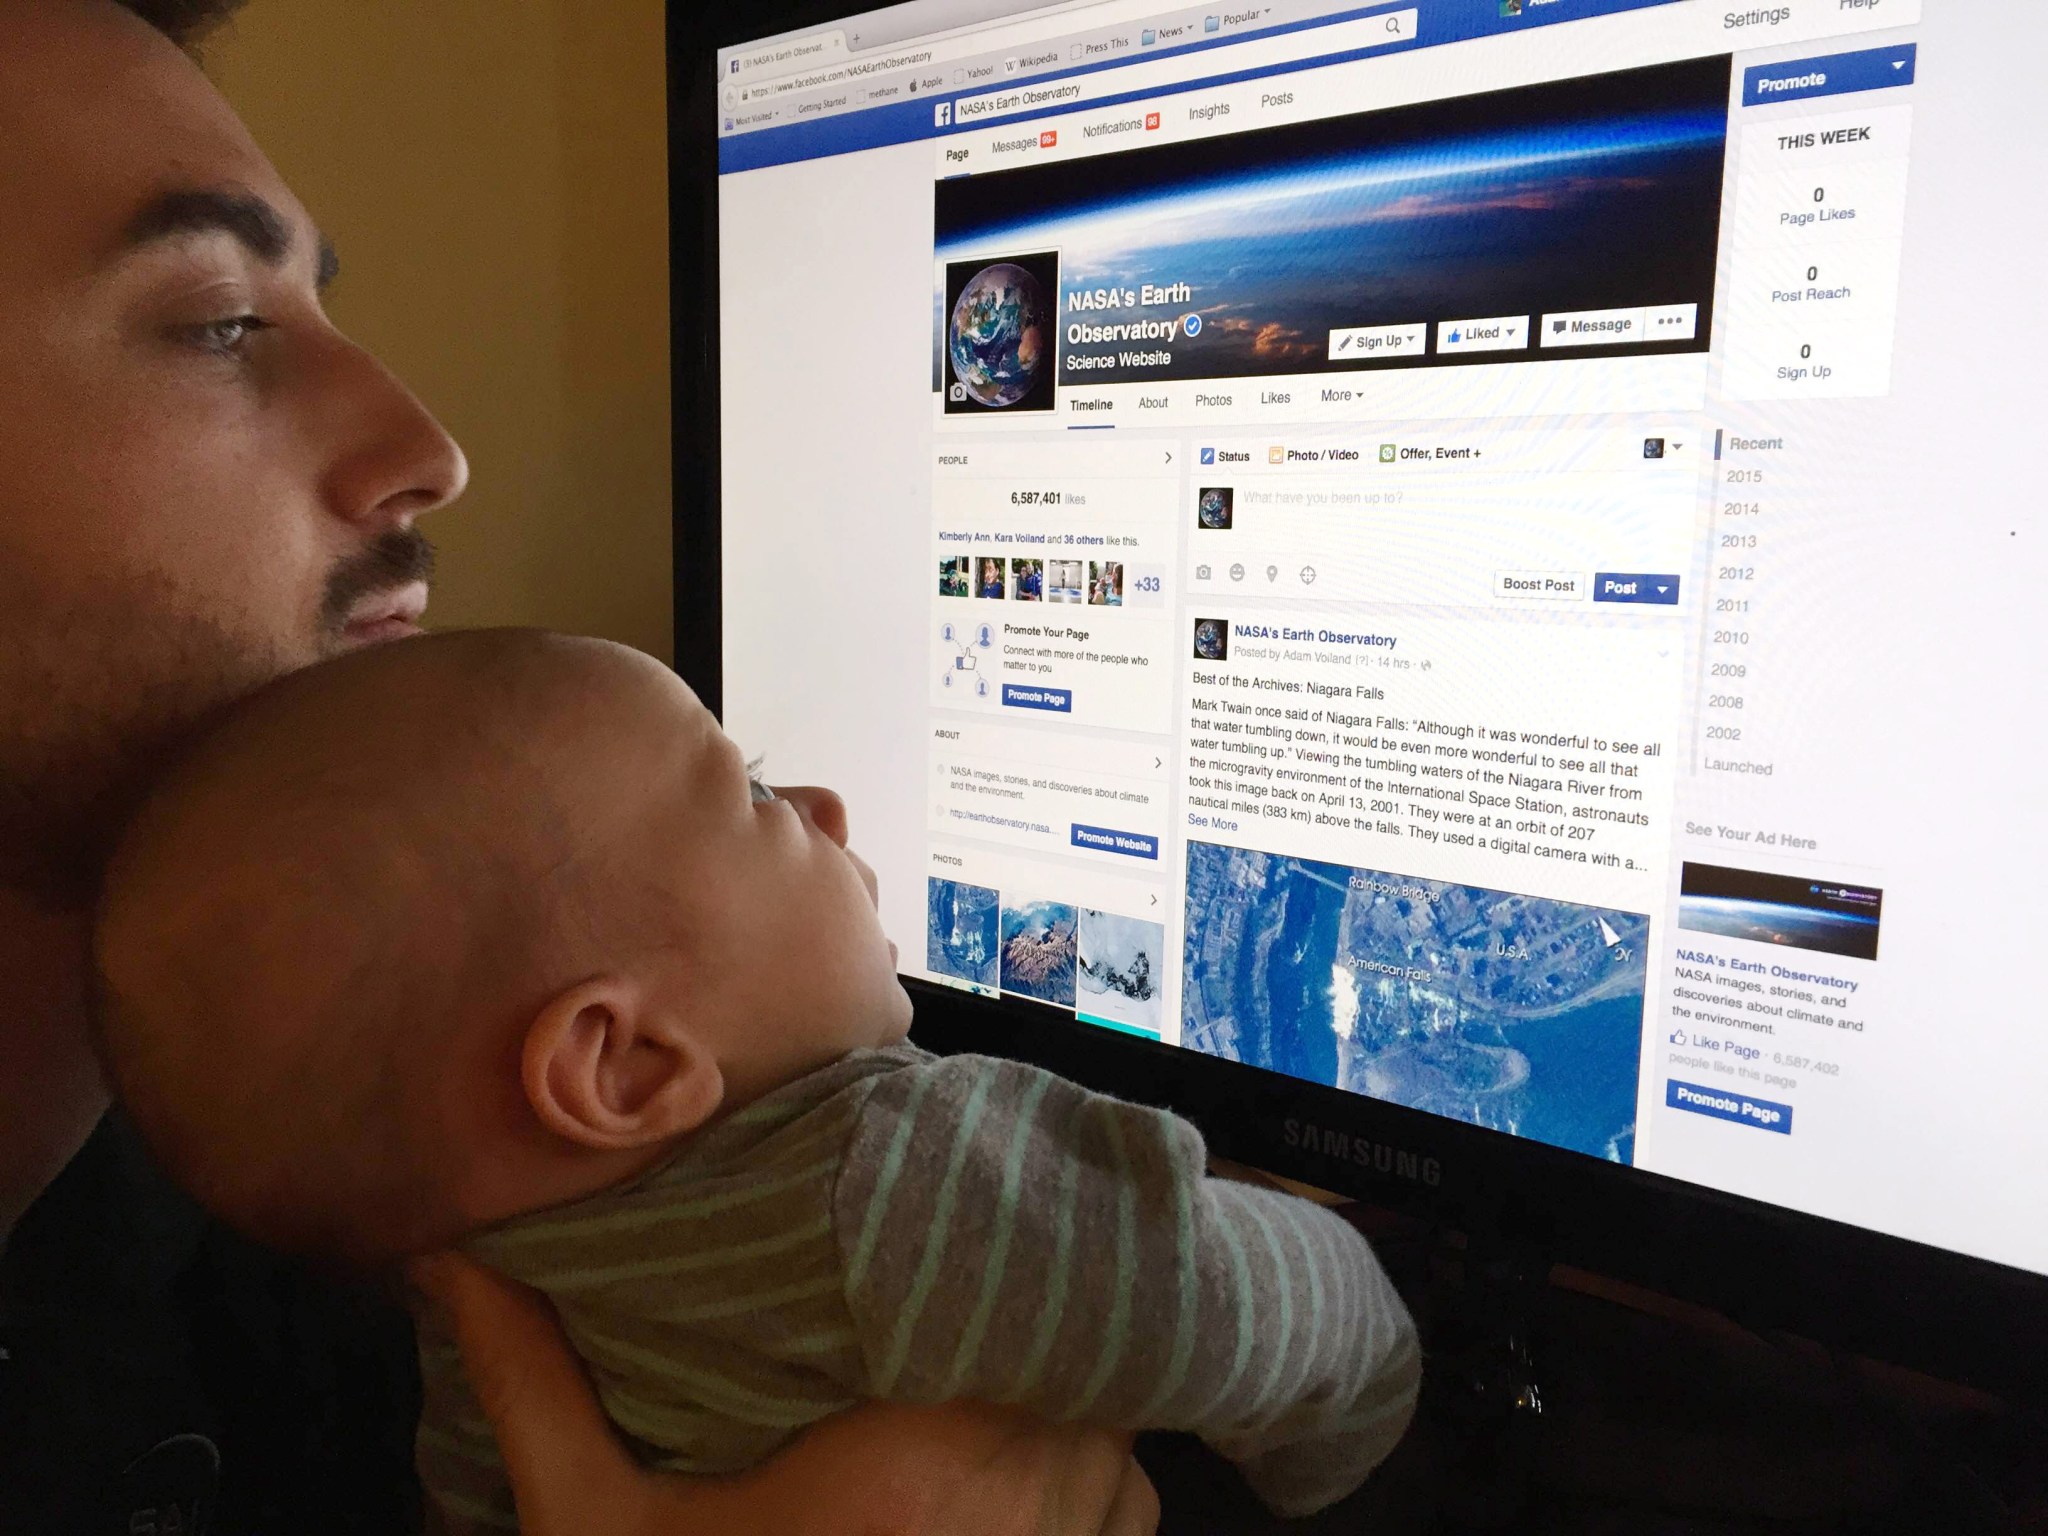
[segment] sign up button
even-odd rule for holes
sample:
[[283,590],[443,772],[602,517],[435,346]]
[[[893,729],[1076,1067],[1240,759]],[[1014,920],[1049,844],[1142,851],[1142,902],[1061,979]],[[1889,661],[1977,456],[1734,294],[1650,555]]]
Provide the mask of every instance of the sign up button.
[[1680,577],[1674,574],[1612,573],[1595,573],[1592,598],[1596,602],[1666,605],[1676,605],[1679,600]]

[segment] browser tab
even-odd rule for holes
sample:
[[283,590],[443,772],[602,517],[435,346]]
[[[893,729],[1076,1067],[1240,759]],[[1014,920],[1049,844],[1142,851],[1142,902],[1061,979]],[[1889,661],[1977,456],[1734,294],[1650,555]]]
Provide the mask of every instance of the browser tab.
[[737,82],[758,76],[779,74],[845,59],[848,51],[845,33],[838,28],[827,31],[741,51],[729,56],[726,62],[726,79]]

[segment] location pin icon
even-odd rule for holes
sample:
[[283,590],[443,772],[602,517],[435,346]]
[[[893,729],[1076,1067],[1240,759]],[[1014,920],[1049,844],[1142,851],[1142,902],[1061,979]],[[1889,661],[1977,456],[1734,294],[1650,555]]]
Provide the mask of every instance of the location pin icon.
[[1277,580],[1278,569],[1277,565],[1269,565],[1266,572],[1269,582]]

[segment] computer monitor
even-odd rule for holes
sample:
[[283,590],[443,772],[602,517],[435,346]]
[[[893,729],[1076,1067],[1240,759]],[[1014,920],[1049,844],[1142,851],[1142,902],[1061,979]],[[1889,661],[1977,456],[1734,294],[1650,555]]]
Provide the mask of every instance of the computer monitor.
[[2031,7],[1680,0],[1293,0],[1237,8],[1142,0],[1037,6],[930,0],[854,15],[796,6],[673,21],[681,668],[773,778],[841,789],[929,1042],[1017,1055],[1192,1116],[1219,1152],[1342,1191],[1538,1236],[1555,1256],[1971,1380],[2040,1385],[2048,1341],[2048,1026],[2027,959],[2046,930],[2041,484],[2043,175],[2038,106],[2048,15]]

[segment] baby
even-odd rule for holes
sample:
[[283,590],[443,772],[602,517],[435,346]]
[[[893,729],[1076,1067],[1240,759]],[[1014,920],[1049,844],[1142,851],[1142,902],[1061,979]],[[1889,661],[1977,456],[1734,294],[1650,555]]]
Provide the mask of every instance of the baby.
[[[408,640],[285,678],[239,708],[166,778],[137,818],[109,872],[96,944],[101,1042],[119,1093],[170,1169],[221,1216],[274,1245],[376,1267],[450,1245],[549,1295],[617,1427],[648,1462],[692,1474],[736,1471],[861,1398],[989,1400],[1101,1426],[1194,1430],[1234,1461],[1275,1512],[1304,1515],[1351,1492],[1392,1448],[1411,1417],[1420,1363],[1411,1320],[1363,1239],[1315,1205],[1207,1177],[1199,1133],[1171,1115],[1094,1094],[1029,1066],[978,1057],[935,1058],[903,1042],[912,1012],[837,798],[821,790],[764,790],[695,696],[657,662],[600,642],[502,630]],[[445,1339],[425,1338],[420,1464],[431,1494],[460,1524],[517,1525],[490,1433]]]

